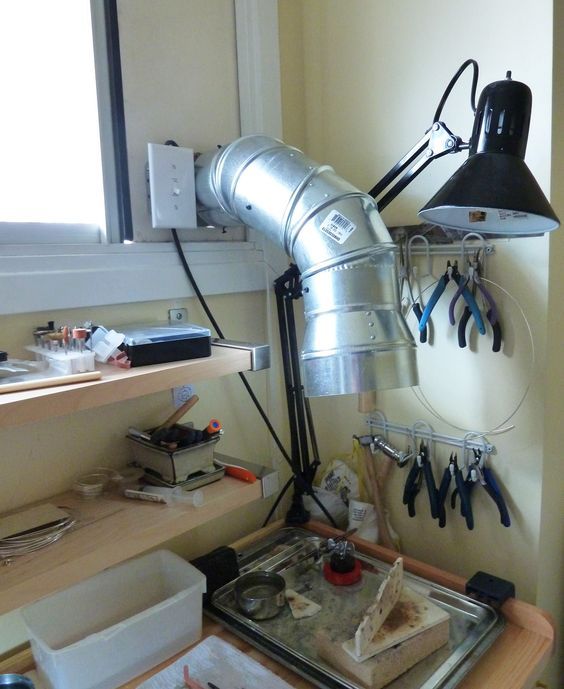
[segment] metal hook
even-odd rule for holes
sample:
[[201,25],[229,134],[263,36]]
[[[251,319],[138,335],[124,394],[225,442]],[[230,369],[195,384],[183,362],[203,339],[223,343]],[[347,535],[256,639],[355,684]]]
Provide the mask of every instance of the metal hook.
[[434,433],[433,429],[429,423],[423,420],[418,420],[414,422],[411,428],[413,444],[414,444],[414,449],[417,453],[417,447],[416,428],[419,426],[423,426],[426,428],[429,442],[433,442],[433,437]]
[[427,270],[427,274],[432,276],[432,262],[430,250],[430,244],[427,238],[420,234],[416,234],[411,237],[408,241],[407,246],[407,266],[410,271],[412,267],[411,260],[411,247],[412,243],[416,240],[420,240],[424,242],[426,247]]
[[382,411],[378,410],[371,411],[371,415],[377,415],[380,419],[382,426],[385,438],[388,439],[388,423],[387,419],[385,415]]
[[486,245],[486,240],[480,233],[472,232],[467,234],[462,238],[461,243],[461,270],[464,271],[467,264],[465,242],[470,238],[475,238],[480,240],[483,257],[482,258],[482,264],[484,271],[485,269]]

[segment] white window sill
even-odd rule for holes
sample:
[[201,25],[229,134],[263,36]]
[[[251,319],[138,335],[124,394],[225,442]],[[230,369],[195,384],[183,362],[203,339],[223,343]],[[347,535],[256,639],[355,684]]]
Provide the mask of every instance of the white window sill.
[[[28,245],[0,246],[0,291],[6,296],[0,303],[0,315],[35,312],[51,310],[189,297],[194,295],[173,244],[169,243],[145,243],[120,245],[91,245],[41,246],[39,250]],[[208,295],[262,290],[268,288],[263,249],[253,242],[191,243],[183,245],[188,263],[202,292]]]

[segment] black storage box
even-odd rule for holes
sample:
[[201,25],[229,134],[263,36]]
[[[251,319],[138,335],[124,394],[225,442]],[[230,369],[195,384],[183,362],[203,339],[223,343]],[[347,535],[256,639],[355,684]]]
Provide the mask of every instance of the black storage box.
[[125,336],[124,342],[120,347],[127,355],[132,367],[206,357],[211,356],[211,334],[210,330],[194,324],[174,325],[162,324],[164,325],[135,325],[118,328]]

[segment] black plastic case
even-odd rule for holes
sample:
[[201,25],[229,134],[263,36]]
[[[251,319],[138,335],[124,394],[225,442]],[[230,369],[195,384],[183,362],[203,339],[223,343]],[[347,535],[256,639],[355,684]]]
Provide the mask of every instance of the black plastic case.
[[126,336],[120,348],[126,353],[132,367],[161,363],[165,363],[190,359],[207,357],[211,356],[211,334],[210,330],[200,326],[191,324],[179,325],[141,325],[127,326],[118,330]]

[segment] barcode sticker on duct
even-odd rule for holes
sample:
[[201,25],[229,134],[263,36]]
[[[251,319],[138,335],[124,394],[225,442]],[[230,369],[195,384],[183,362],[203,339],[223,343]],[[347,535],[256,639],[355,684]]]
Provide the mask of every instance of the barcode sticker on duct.
[[355,224],[336,210],[332,210],[328,215],[320,226],[320,230],[340,244],[343,244],[349,237],[356,228]]

